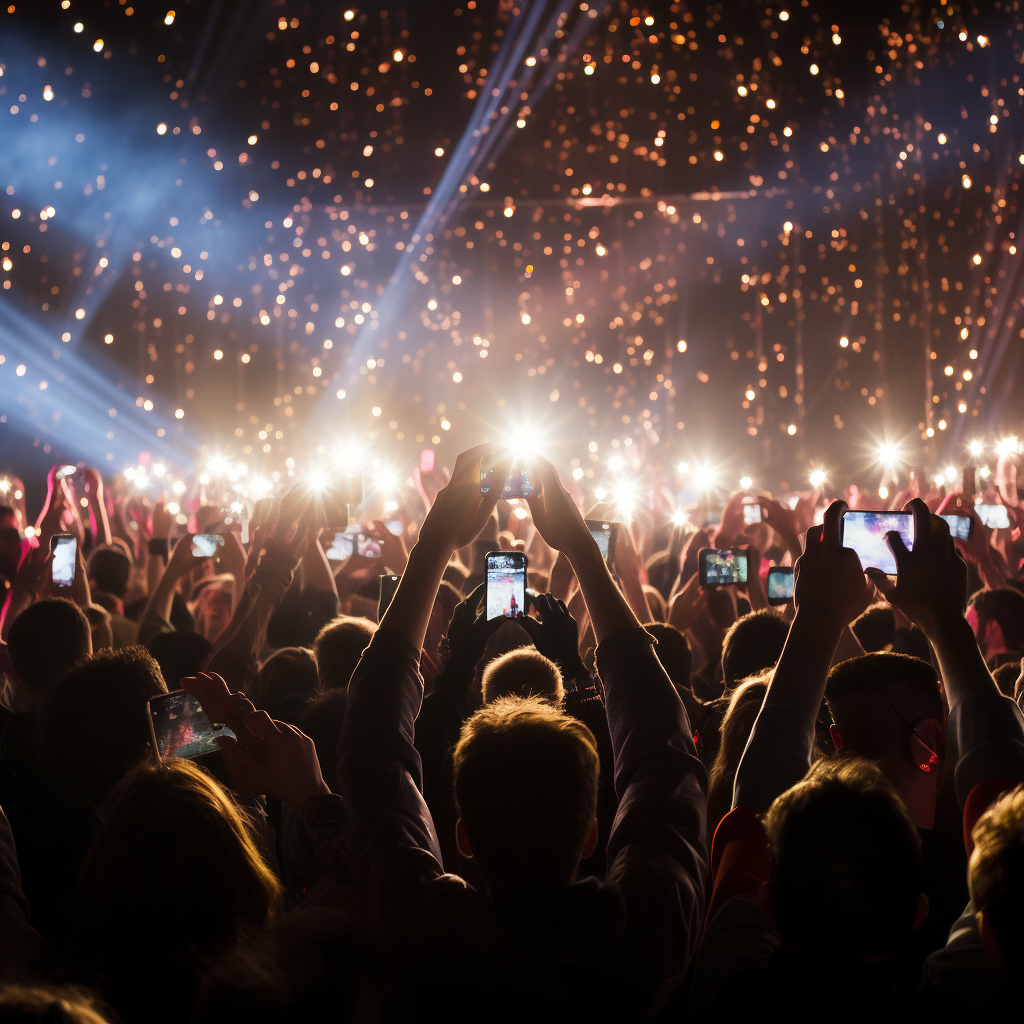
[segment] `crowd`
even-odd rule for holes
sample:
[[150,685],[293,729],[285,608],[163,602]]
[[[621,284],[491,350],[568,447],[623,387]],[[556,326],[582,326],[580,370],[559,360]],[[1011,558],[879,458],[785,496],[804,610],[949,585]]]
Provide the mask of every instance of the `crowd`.
[[[0,1021],[99,1022],[526,1020],[734,1020],[778,1012],[799,1020],[988,1019],[1017,1005],[1024,960],[1024,522],[1015,478],[987,499],[1006,505],[1010,527],[989,531],[976,514],[970,485],[893,496],[913,516],[913,544],[887,533],[896,572],[864,567],[842,538],[846,510],[881,506],[852,487],[830,502],[818,489],[785,502],[749,491],[685,522],[657,506],[619,517],[610,505],[587,511],[615,532],[605,554],[581,513],[579,491],[540,455],[532,460],[533,494],[517,501],[480,486],[482,469],[507,478],[513,456],[492,444],[462,453],[450,473],[425,474],[392,525],[331,507],[308,482],[257,503],[246,523],[212,503],[182,515],[108,485],[94,469],[51,470],[42,511],[29,523],[21,480],[0,497],[0,681]],[[166,756],[153,723],[166,693],[183,689],[213,725],[213,749],[191,758]],[[529,560],[525,606],[492,620],[484,614],[487,552],[524,552]],[[702,549],[744,550],[746,582],[702,586]],[[374,543],[335,561],[331,539],[348,515]],[[795,567],[795,599],[770,603],[764,581],[771,567]],[[971,519],[967,540],[953,540],[944,513]],[[382,574],[401,576],[390,603],[378,602]],[[65,537],[74,538],[74,572],[57,569]],[[194,535],[220,535],[209,555]]]

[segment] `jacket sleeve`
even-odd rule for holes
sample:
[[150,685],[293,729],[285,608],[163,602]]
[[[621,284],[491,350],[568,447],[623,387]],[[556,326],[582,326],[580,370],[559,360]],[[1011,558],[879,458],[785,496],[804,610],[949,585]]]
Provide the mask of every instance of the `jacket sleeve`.
[[[421,871],[441,873],[441,855],[431,816],[422,795],[421,761],[414,745],[415,723],[424,692],[418,668],[419,650],[393,630],[378,628],[351,678],[345,721],[338,746],[337,776],[351,820],[352,871],[357,884],[376,885],[395,863],[413,850]],[[435,861],[432,868],[425,857]]]
[[706,772],[696,753],[689,721],[679,696],[654,653],[652,636],[639,627],[620,630],[603,641],[596,654],[603,684],[615,766],[615,786],[620,802],[608,846],[608,880],[619,886],[625,899],[627,920],[621,966],[650,1006],[657,1003],[682,977],[699,939],[704,912],[708,870],[706,831]]

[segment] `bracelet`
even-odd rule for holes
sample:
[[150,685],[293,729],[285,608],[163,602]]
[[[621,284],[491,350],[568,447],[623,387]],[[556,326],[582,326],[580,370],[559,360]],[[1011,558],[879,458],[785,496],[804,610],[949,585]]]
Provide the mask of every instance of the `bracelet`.
[[148,545],[148,551],[151,556],[162,556],[166,562],[169,554],[169,540],[154,538],[149,540]]

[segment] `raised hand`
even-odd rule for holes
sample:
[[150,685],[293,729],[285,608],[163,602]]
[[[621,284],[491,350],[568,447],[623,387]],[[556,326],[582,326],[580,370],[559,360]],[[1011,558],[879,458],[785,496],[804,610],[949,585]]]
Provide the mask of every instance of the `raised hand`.
[[446,661],[458,661],[476,664],[483,655],[487,643],[491,636],[508,620],[502,617],[486,620],[486,609],[478,609],[486,589],[486,582],[479,584],[454,610],[448,626],[447,637],[448,652]]
[[540,480],[542,485],[541,492],[527,499],[536,527],[547,544],[558,551],[564,551],[571,561],[589,544],[596,550],[596,543],[593,539],[576,504],[561,482],[553,463],[542,457],[536,455],[532,461],[535,478]]
[[247,746],[242,723],[256,709],[242,692],[232,692],[223,678],[216,673],[200,672],[197,676],[181,678],[181,687],[198,700],[211,723],[227,725],[236,735],[241,746]]
[[516,619],[530,636],[539,652],[558,665],[564,678],[571,679],[586,670],[579,655],[578,624],[564,603],[549,594],[543,594],[533,598],[533,607],[538,613],[538,619],[521,613]]

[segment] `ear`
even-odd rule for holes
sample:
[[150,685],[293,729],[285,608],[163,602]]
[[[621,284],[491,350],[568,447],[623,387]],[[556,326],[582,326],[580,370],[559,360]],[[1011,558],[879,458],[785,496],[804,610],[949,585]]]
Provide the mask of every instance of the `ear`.
[[581,858],[583,860],[587,859],[595,852],[598,841],[598,823],[596,817],[592,822],[591,826],[586,838]]
[[456,828],[456,837],[458,850],[465,858],[472,859],[473,855],[473,851],[465,827],[461,818],[457,821]]
[[1002,966],[1004,962],[996,937],[992,929],[990,921],[983,912],[977,912],[976,917],[982,942],[983,950],[987,960],[992,963]]
[[930,912],[930,906],[928,898],[926,894],[922,892],[919,896],[918,904],[914,919],[911,928],[912,932],[917,930],[924,924],[928,917]]

